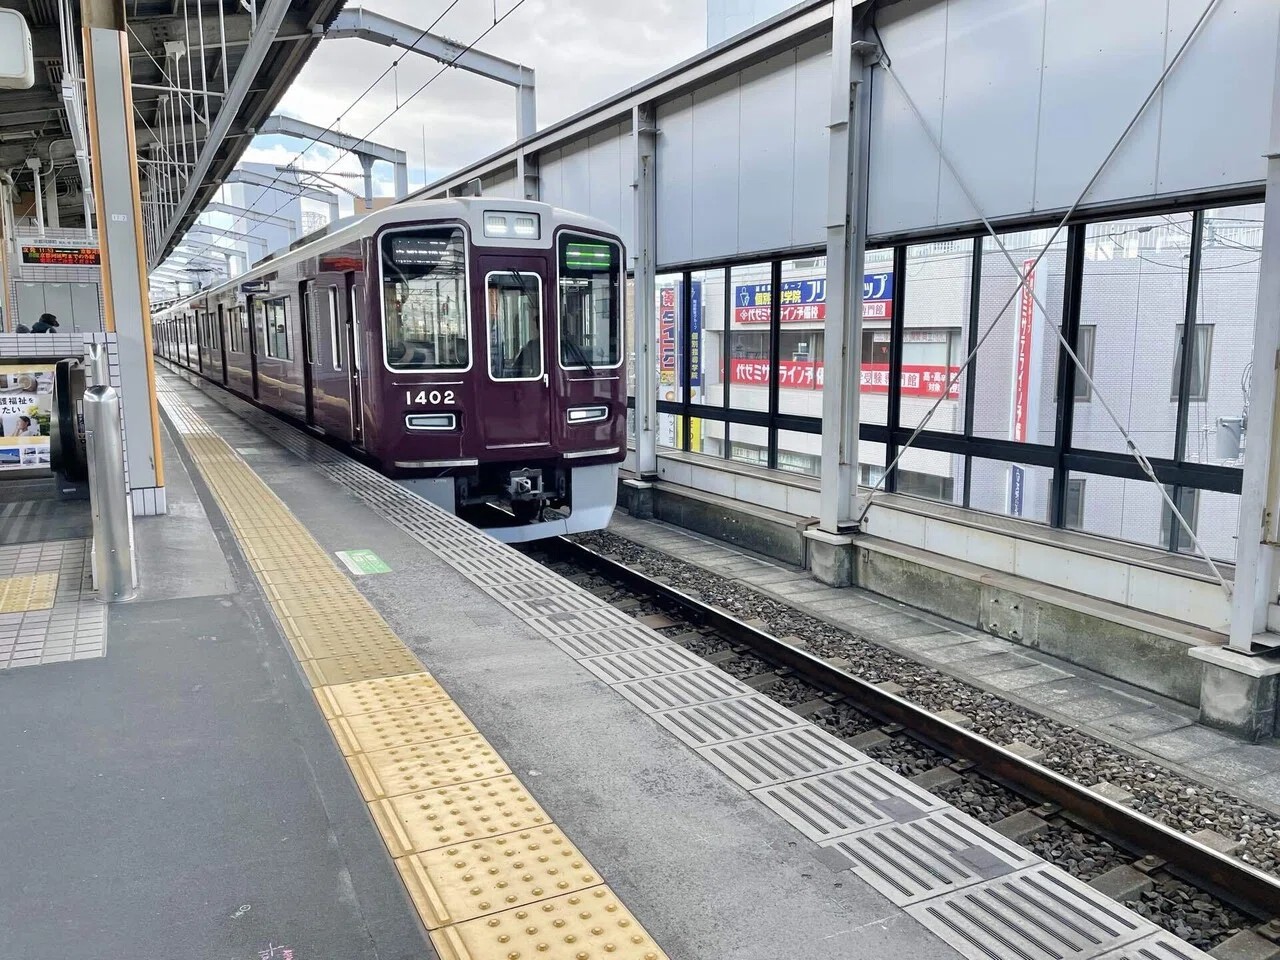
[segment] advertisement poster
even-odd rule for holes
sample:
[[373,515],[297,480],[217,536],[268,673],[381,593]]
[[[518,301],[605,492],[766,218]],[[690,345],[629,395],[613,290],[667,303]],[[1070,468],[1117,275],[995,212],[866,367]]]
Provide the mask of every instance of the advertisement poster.
[[50,469],[49,431],[53,407],[53,364],[16,363],[0,364],[0,473],[11,470]]
[[[780,323],[823,322],[826,316],[825,277],[816,278],[784,281],[779,309]],[[768,282],[737,285],[734,290],[734,320],[741,324],[769,322],[772,297],[772,285]],[[864,274],[863,319],[887,320],[892,317],[893,275],[890,271]]]
[[[1043,296],[1045,276],[1043,270],[1038,270],[1034,258],[1023,262],[1023,272],[1026,278],[1020,289],[1012,366],[1010,416],[1010,439],[1019,442],[1026,442],[1030,439],[1029,426],[1037,421],[1038,409],[1038,385],[1036,381],[1036,360],[1041,355],[1039,330],[1042,325],[1036,323],[1038,313],[1037,296]],[[1022,516],[1025,508],[1025,470],[1019,465],[1010,465],[1007,484],[1010,516]]]

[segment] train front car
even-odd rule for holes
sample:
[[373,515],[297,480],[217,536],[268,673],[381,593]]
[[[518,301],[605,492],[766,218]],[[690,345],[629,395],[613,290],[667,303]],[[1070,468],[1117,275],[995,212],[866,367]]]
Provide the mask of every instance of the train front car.
[[366,398],[378,436],[366,436],[366,448],[381,460],[384,470],[422,495],[460,514],[474,515],[491,534],[510,543],[607,526],[617,498],[617,471],[626,449],[626,384],[623,366],[623,247],[605,224],[536,202],[471,198],[433,204],[440,218],[385,225],[372,239],[377,278],[379,362],[367,364],[371,396]]

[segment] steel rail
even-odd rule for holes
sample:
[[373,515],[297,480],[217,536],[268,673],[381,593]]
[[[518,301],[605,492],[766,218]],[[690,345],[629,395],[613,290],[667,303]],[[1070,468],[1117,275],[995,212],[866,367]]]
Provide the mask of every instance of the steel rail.
[[1112,801],[1081,784],[1034,761],[1018,755],[980,735],[941,718],[925,708],[881,688],[741,620],[724,610],[706,603],[581,544],[562,538],[542,543],[692,613],[696,618],[769,660],[790,669],[819,688],[839,694],[864,709],[904,728],[961,759],[970,761],[992,777],[1056,805],[1084,821],[1088,826],[1138,852],[1164,860],[1169,870],[1266,921],[1280,916],[1280,879],[1206,845],[1138,811]]

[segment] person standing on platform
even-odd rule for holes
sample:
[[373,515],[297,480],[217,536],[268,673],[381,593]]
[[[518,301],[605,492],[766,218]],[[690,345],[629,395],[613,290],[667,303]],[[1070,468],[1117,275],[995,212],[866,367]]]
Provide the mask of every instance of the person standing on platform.
[[36,333],[57,332],[58,321],[55,315],[48,313],[43,313],[32,327],[32,332]]

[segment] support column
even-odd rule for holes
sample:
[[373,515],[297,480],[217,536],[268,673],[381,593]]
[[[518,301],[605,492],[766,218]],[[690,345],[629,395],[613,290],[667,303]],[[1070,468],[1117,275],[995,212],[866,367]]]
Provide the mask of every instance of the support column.
[[[824,332],[823,430],[821,448],[822,469],[818,528],[806,531],[813,575],[833,585],[846,585],[854,580],[853,522],[859,448],[861,340],[867,185],[870,103],[869,65],[865,67],[861,51],[855,51],[852,4],[847,0],[837,0],[833,11],[832,82],[830,100],[827,235],[827,301],[830,306]],[[859,41],[859,47],[877,50]]]
[[368,154],[356,153],[363,169],[364,197],[366,212],[371,212],[373,208],[373,184],[372,169],[376,159]]
[[407,160],[402,162],[393,163],[395,199],[402,199],[407,196],[409,191],[408,178],[408,169]]
[[636,460],[638,481],[649,484],[656,479],[657,371],[655,360],[657,321],[655,302],[657,229],[656,143],[657,139],[656,108],[654,104],[644,104],[633,109],[633,136],[635,147],[635,305],[635,392]]
[[44,202],[43,204],[43,188],[41,174],[41,163],[38,158],[31,157],[26,162],[26,166],[31,170],[33,183],[34,209],[36,216],[39,234],[43,237],[46,228]]
[[1246,654],[1253,652],[1266,628],[1268,606],[1277,599],[1277,551],[1280,544],[1280,407],[1277,403],[1277,358],[1280,354],[1280,62],[1274,87],[1262,255],[1254,331],[1251,383],[1245,457],[1239,513],[1238,541],[1229,648]]
[[145,256],[143,250],[142,217],[125,17],[124,0],[81,0],[88,120],[94,192],[101,254],[106,330],[116,335],[120,366],[128,480],[135,514],[165,513],[164,483],[155,382]]
[[60,213],[59,209],[56,171],[51,160],[49,171],[45,174],[44,193],[45,205],[46,209],[45,220],[47,227],[55,230],[60,228]]

